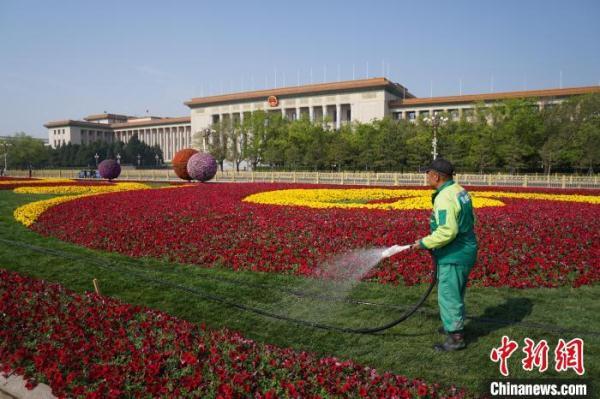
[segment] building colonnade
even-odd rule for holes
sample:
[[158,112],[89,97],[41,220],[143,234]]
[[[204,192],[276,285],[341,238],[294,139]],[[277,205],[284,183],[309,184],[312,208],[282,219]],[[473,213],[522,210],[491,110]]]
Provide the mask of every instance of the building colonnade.
[[338,103],[336,104],[330,104],[290,107],[285,107],[270,109],[262,109],[238,111],[222,112],[212,114],[212,123],[216,123],[226,121],[236,121],[243,122],[245,118],[253,112],[261,110],[270,113],[281,113],[282,117],[292,121],[306,117],[312,122],[323,121],[330,118],[331,122],[331,127],[338,129],[344,124],[351,122],[352,118],[352,109],[351,104]]
[[162,149],[163,153],[164,161],[168,161],[172,160],[176,152],[182,149],[192,147],[192,141],[191,126],[188,124],[176,126],[144,127],[137,128],[115,129],[115,140],[127,143],[136,134],[139,140],[150,146],[158,145]]

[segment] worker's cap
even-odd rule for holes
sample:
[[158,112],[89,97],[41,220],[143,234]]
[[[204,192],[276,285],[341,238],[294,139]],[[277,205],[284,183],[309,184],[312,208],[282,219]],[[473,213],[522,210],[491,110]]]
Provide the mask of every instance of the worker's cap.
[[452,164],[448,161],[444,159],[440,158],[436,158],[425,171],[426,172],[430,171],[431,170],[445,174],[451,177],[454,173],[454,168]]

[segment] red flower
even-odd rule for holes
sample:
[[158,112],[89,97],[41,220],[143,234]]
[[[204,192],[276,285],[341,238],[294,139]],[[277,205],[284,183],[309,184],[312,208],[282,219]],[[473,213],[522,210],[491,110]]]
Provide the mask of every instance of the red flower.
[[[221,398],[250,397],[275,399],[280,395],[297,398],[319,398],[323,392],[332,397],[339,395],[369,397],[409,397],[425,392],[433,397],[459,396],[465,391],[453,389],[448,391],[391,373],[378,374],[375,370],[335,358],[319,358],[313,354],[256,343],[226,329],[213,331],[157,311],[124,304],[114,299],[90,294],[82,296],[68,291],[58,285],[35,280],[0,269],[0,313],[6,315],[7,322],[0,324],[0,357],[3,361],[3,371],[24,374],[26,368],[34,371],[26,385],[33,389],[35,381],[45,377],[57,397],[109,398],[150,396],[173,397],[202,397],[214,395]],[[37,327],[22,329],[22,325],[33,325]],[[37,348],[31,348],[30,342],[37,342]],[[61,357],[65,362],[56,362]]]
[[196,356],[190,352],[184,352],[181,356],[181,364],[184,365],[194,365],[198,363],[198,360]]
[[[247,270],[327,277],[321,267],[329,257],[357,248],[409,243],[427,234],[429,211],[387,211],[363,209],[316,209],[252,204],[241,201],[248,195],[263,191],[287,188],[322,188],[328,186],[272,184],[214,184],[165,190],[146,190],[143,196],[136,192],[126,192],[103,195],[103,201],[106,211],[98,212],[96,198],[88,197],[58,205],[45,212],[32,227],[37,232],[96,249],[119,252],[131,256],[149,256],[208,266],[218,264],[237,270]],[[600,206],[592,204],[554,201],[501,198],[506,206],[477,209],[478,261],[471,273],[471,283],[486,286],[506,286],[518,288],[572,286],[576,287],[600,282],[600,248],[594,239],[600,227]],[[430,259],[426,254],[414,252],[382,261],[363,278],[385,283],[411,285],[427,281],[431,267]],[[495,191],[527,191],[568,194],[598,194],[599,191],[502,188]]]

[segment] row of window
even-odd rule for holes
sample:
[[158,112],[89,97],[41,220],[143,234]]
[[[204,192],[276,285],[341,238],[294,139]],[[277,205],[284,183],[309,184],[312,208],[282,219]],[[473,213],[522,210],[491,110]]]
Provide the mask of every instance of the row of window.
[[108,137],[108,136],[112,137],[112,132],[103,131],[97,130],[88,130],[82,129],[81,131],[81,135],[82,139],[86,137],[93,138],[99,138]]
[[[419,117],[427,117],[431,114],[429,110],[424,110],[420,111],[392,112],[392,114],[395,119],[399,120],[403,119],[403,114],[405,114],[407,120],[415,120]],[[447,112],[449,116],[453,119],[458,119],[460,115],[460,111],[457,109],[450,109],[446,111],[444,110],[434,110],[432,115],[437,115],[442,113]],[[470,108],[461,109],[464,116],[469,117],[474,115],[474,109]]]
[[[342,118],[342,121],[352,121],[351,107],[344,107],[341,114]],[[291,120],[295,120],[299,119],[295,109],[286,109],[285,117]],[[332,108],[326,114],[331,117],[333,121],[337,121],[337,109]],[[308,107],[300,107],[300,115],[308,117],[310,115]],[[322,119],[322,108],[319,106],[315,108],[318,111],[314,113],[314,119],[321,117]],[[221,119],[221,114],[212,114],[212,123],[218,123]],[[237,121],[240,121],[239,113],[232,113],[233,119]],[[282,110],[272,110],[268,113],[280,114]],[[244,119],[250,116],[251,112],[244,112]],[[225,117],[231,114],[223,114]],[[328,106],[329,108],[334,106]]]
[[[413,111],[400,111],[392,112],[395,119],[403,119],[403,114],[405,114],[407,120],[414,120],[421,116],[426,117],[430,115],[430,110],[421,110],[419,111],[415,110]],[[461,110],[457,109],[450,109],[446,110],[442,109],[437,109],[432,111],[434,115],[440,114],[446,112],[454,119],[458,119],[460,115]],[[552,103],[549,102],[541,104],[533,104],[527,105],[533,109],[551,108],[557,105],[557,103]],[[474,115],[475,109],[473,108],[462,108],[462,114],[466,117],[470,117]]]

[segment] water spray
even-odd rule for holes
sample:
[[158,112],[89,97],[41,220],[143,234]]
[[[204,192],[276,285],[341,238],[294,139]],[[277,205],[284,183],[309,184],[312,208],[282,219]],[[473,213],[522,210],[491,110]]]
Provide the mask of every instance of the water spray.
[[[404,321],[414,314],[423,304],[430,294],[437,282],[437,264],[430,250],[432,261],[431,283],[416,303],[405,311],[398,319],[381,326],[369,328],[348,328],[317,325],[313,325],[313,327],[351,333],[371,334],[383,331],[393,327]],[[410,245],[394,245],[383,250],[380,254],[380,261],[407,250],[412,246]]]
[[[330,262],[325,264],[325,268],[321,271],[325,277],[336,279],[342,278],[349,279],[353,281],[357,281],[365,277],[370,270],[382,261],[411,248],[411,245],[394,245],[389,247],[384,247],[352,250],[334,257]],[[314,322],[303,321],[303,324],[307,324],[315,328],[351,333],[370,334],[379,332],[395,326],[404,321],[414,314],[424,303],[437,283],[437,266],[434,258],[432,255],[432,263],[431,280],[429,285],[417,302],[406,310],[395,320],[384,325],[374,327],[362,328],[353,328],[337,326],[333,326]]]
[[401,246],[397,245],[394,245],[390,247],[383,251],[381,255],[382,259],[391,257],[392,256],[408,249],[412,246],[410,245],[405,245]]

